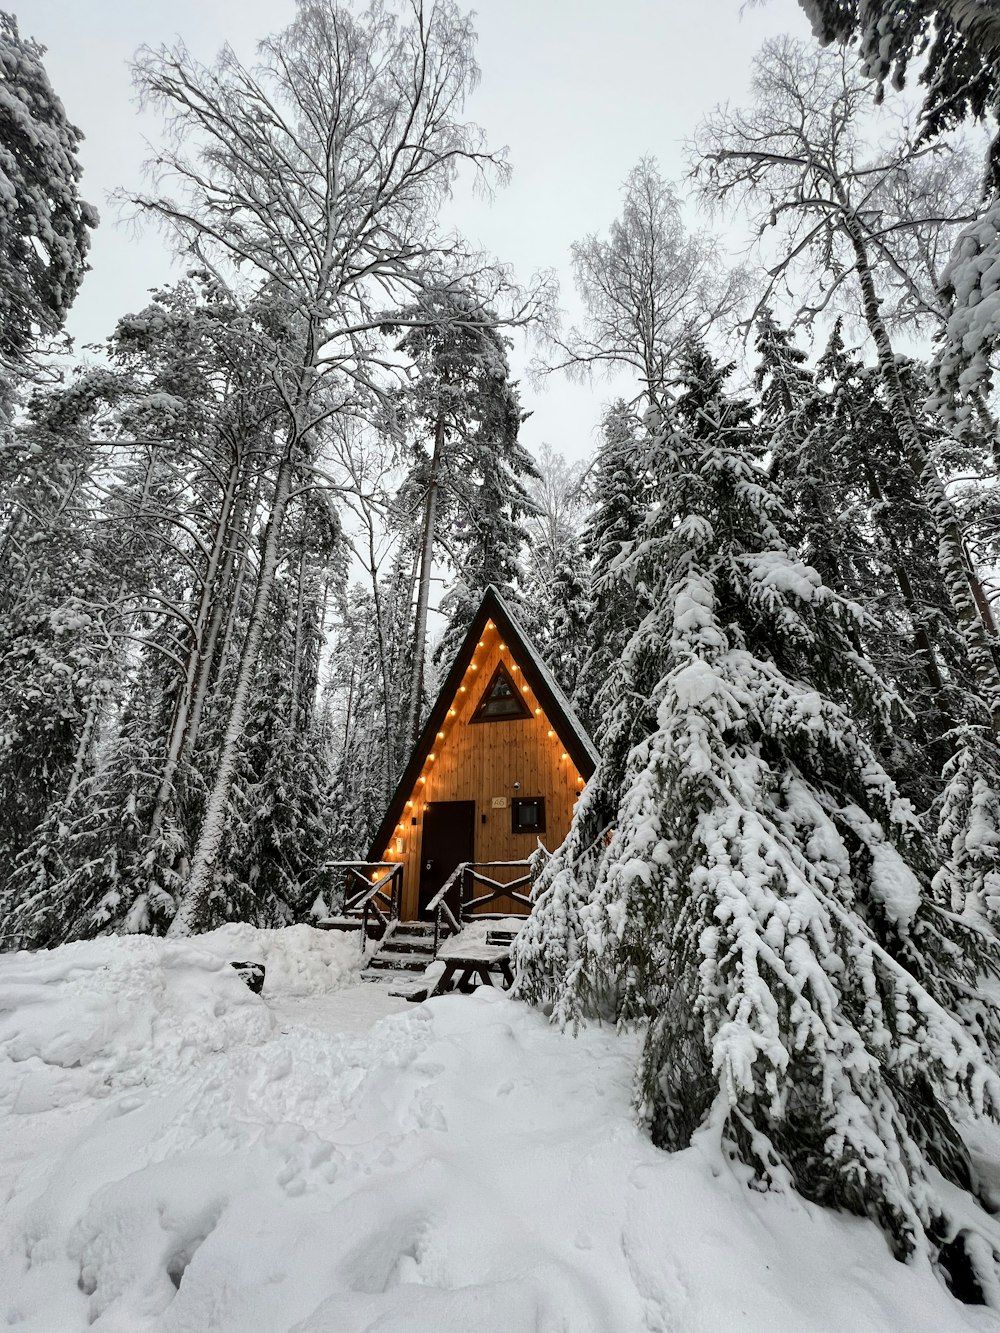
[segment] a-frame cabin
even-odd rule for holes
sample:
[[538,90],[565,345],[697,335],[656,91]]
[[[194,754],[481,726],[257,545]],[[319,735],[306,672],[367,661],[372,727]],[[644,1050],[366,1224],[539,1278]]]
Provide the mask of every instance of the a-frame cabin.
[[561,843],[569,831],[573,807],[598,758],[596,750],[534,646],[495,588],[489,587],[468,630],[369,851],[369,861],[403,863],[401,919],[416,920],[459,864],[523,861],[534,852],[539,841],[551,851]]

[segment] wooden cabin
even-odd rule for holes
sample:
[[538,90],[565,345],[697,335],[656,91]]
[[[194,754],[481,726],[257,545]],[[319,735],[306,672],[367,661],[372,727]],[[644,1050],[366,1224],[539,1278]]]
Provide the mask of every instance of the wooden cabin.
[[[596,765],[598,754],[565,697],[499,592],[490,586],[458,652],[368,854],[368,861],[403,863],[401,920],[415,920],[426,914],[427,905],[461,863],[524,862],[541,844],[553,851],[567,836],[575,803]],[[524,870],[505,875],[501,866],[490,872],[504,885]],[[505,910],[524,911],[514,903],[500,901]]]

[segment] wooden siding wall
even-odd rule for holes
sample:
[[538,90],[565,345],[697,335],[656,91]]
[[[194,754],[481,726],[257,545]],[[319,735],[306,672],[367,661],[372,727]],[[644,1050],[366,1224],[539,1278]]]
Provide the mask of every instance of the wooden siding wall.
[[[417,914],[423,806],[430,801],[475,800],[475,857],[476,862],[521,860],[533,853],[539,839],[552,851],[568,834],[573,808],[583,783],[561,740],[530,689],[526,689],[520,667],[494,627],[486,628],[432,749],[388,847],[384,859],[404,861],[403,917],[410,920]],[[531,710],[531,717],[506,721],[469,723],[501,658]],[[528,798],[545,797],[546,832],[513,834],[510,803],[514,797]],[[507,797],[507,809],[492,809],[493,797]],[[516,876],[494,875],[502,881]]]

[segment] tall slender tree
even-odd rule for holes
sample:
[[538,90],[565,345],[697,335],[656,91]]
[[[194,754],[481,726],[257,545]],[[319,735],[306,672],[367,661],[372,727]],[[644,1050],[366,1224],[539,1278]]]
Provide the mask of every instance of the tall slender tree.
[[164,191],[135,196],[136,209],[169,225],[184,250],[223,278],[238,270],[271,301],[272,317],[256,338],[282,402],[283,416],[275,431],[267,525],[216,771],[188,878],[171,930],[183,934],[199,928],[222,837],[280,555],[283,526],[296,479],[316,463],[317,428],[328,416],[360,410],[378,387],[377,338],[385,313],[464,267],[482,267],[435,224],[436,213],[462,164],[504,175],[503,159],[487,154],[478,128],[461,120],[464,98],[476,79],[471,23],[451,3],[412,7],[404,18],[376,3],[357,13],[327,1],[299,5],[296,19],[285,32],[262,42],[257,67],[247,69],[227,47],[212,70],[201,67],[183,47],[143,54],[135,72],[141,96],[166,114],[174,138],[158,156]]

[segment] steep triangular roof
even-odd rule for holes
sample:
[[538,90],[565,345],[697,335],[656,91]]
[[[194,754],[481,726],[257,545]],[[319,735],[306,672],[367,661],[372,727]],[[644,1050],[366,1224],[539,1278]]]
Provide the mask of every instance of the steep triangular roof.
[[591,777],[599,758],[596,748],[577,717],[565,695],[545,665],[529,637],[495,587],[491,585],[487,589],[434,704],[382,822],[371,843],[367,859],[377,859],[387,846],[452,703],[487,624],[491,621],[509,644],[525,679],[580,775],[586,780]]

